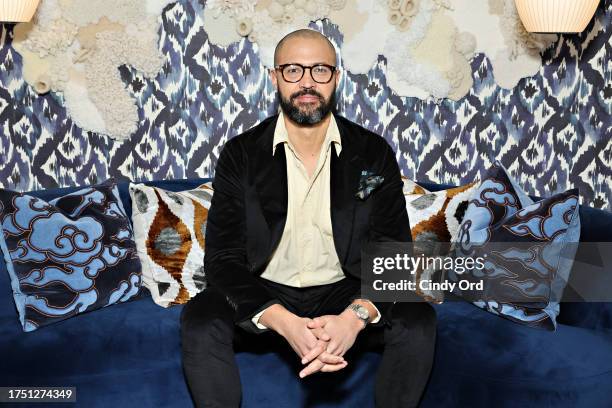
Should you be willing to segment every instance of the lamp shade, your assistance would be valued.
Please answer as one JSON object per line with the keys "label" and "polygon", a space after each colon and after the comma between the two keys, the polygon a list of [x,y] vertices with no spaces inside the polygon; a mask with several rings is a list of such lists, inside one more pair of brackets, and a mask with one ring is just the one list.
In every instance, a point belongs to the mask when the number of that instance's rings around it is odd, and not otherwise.
{"label": "lamp shade", "polygon": [[26,22],[31,20],[35,12],[40,0],[0,0],[0,22]]}
{"label": "lamp shade", "polygon": [[582,32],[586,27],[593,16],[598,6],[599,0],[515,0],[516,7],[523,24],[528,32],[545,33],[575,33]]}

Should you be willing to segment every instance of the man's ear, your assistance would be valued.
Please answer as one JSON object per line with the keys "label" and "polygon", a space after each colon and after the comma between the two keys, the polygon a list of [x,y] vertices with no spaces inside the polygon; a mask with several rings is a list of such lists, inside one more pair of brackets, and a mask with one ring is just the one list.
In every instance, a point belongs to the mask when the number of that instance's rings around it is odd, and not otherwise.
{"label": "man's ear", "polygon": [[340,68],[337,68],[335,77],[336,87],[337,87],[340,81],[340,78],[342,74],[342,72]]}
{"label": "man's ear", "polygon": [[273,68],[269,68],[269,73],[271,81],[275,89],[278,90],[278,86],[276,74],[276,70]]}

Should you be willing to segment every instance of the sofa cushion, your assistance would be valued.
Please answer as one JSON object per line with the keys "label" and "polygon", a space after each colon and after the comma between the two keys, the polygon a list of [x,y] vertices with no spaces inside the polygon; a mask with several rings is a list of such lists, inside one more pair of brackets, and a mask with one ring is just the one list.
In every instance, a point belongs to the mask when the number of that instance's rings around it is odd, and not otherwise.
{"label": "sofa cushion", "polygon": [[610,406],[609,386],[612,382],[612,331],[600,332],[559,324],[557,331],[534,330],[497,317],[478,308],[472,304],[459,301],[448,301],[441,305],[435,305],[438,319],[438,327],[434,368],[422,407],[447,407],[456,406],[485,407],[498,406],[500,401],[511,401],[511,406],[561,406],[565,407],[584,406]]}
{"label": "sofa cushion", "polygon": [[[4,263],[0,262],[0,350],[5,351],[0,372],[0,386],[75,386],[79,406],[105,408],[110,406],[127,407],[131,406],[181,408],[193,406],[182,371],[180,341],[180,315],[183,305],[163,309],[147,297],[100,310],[94,313],[80,315],[35,332],[25,333],[19,328],[14,304],[10,297],[10,287]],[[292,408],[297,406],[338,407],[341,400],[343,407],[373,407],[374,374],[380,361],[380,353],[366,352],[352,360],[347,368],[339,373],[315,375],[302,380],[297,377],[299,361],[286,353],[254,352],[239,351],[236,356],[243,386],[243,407],[250,408],[268,406]]]}
{"label": "sofa cushion", "polygon": [[405,194],[406,204],[411,230],[413,242],[423,241],[440,242],[451,242],[456,235],[468,205],[470,198],[476,187],[475,182],[468,185],[432,192]]}
{"label": "sofa cushion", "polygon": [[0,261],[0,348],[2,352],[2,369],[0,373],[0,386],[75,386],[78,405],[90,407],[127,406],[142,406],[187,407],[192,405],[180,367],[180,345],[178,331],[179,308],[165,309],[156,305],[149,296],[90,313],[79,315],[33,332],[23,332],[17,320],[15,306],[10,297],[11,289],[4,264]]}
{"label": "sofa cushion", "polygon": [[[457,284],[456,293],[477,305],[493,313],[521,324],[554,330],[563,291],[568,281],[580,233],[580,220],[578,214],[578,193],[576,189],[555,195],[535,203],[517,186],[501,163],[496,162],[486,174],[471,199],[454,245],[456,261],[468,259],[476,263],[473,267],[466,267],[462,270],[456,269],[448,271],[448,280]],[[460,285],[466,282],[481,285],[465,290]]]}
{"label": "sofa cushion", "polygon": [[49,201],[43,200],[32,195],[0,189],[0,244],[11,279],[13,293],[21,324],[25,331],[32,331],[40,327],[69,318],[77,314],[91,311],[129,300],[139,293],[141,284],[141,270],[130,221],[125,212],[115,183],[112,179],[98,185],[84,188]]}
{"label": "sofa cushion", "polygon": [[[477,188],[477,183],[471,183],[463,186],[430,192],[419,186],[414,182],[408,179],[403,179],[404,185],[403,189],[405,197],[413,244],[413,256],[424,256],[429,257],[444,256],[448,254],[450,242],[454,240],[457,234],[472,194]],[[434,267],[425,268],[419,267],[410,275],[414,280],[415,292],[426,300],[438,303],[442,302],[444,298],[444,291],[440,290],[428,289],[420,282],[438,282],[442,280],[440,275]]]}
{"label": "sofa cushion", "polygon": [[132,199],[132,217],[138,254],[142,264],[142,273],[144,285],[148,288],[155,302],[161,306],[166,307],[177,304],[184,304],[201,291],[205,286],[204,258],[205,238],[205,230],[213,191],[210,182],[196,188],[179,192],[172,192],[158,187],[135,184],[130,184],[130,195]]}

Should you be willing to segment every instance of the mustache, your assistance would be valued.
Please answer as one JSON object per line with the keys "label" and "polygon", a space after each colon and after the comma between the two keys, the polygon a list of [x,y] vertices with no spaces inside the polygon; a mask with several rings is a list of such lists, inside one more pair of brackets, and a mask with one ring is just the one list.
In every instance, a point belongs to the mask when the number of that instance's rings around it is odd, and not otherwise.
{"label": "mustache", "polygon": [[320,100],[324,100],[323,96],[315,90],[308,89],[306,90],[299,91],[291,95],[290,100],[293,100],[301,96],[308,95],[317,96]]}

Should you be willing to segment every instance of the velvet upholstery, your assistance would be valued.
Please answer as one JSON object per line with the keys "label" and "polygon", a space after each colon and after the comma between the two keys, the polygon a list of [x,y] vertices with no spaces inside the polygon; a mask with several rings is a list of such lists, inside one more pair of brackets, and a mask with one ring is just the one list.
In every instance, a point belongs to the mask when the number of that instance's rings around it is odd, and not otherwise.
{"label": "velvet upholstery", "polygon": [[488,313],[468,302],[448,302],[435,306],[438,317],[438,340],[433,372],[423,403],[423,407],[545,407],[612,407],[612,397],[609,391],[612,384],[612,331],[596,331],[559,324],[556,332],[526,327]]}
{"label": "velvet upholstery", "polygon": [[[612,332],[610,325],[592,304],[581,304],[584,309],[593,311],[585,321],[564,316],[565,306],[562,302],[558,330],[553,332],[525,327],[490,314],[468,303],[448,301],[435,307],[438,315],[438,330],[434,368],[422,403],[422,407],[543,407],[597,407],[612,406]],[[156,305],[148,295],[132,301],[78,316],[26,334],[20,328],[4,262],[0,262],[0,354],[2,358],[0,386],[51,385],[76,386],[78,407],[188,407],[192,405],[181,369],[179,323],[181,305],[165,309]],[[237,354],[243,386],[243,407],[372,407],[374,376],[381,355],[375,352],[365,353],[359,361],[352,361],[344,373],[314,376],[301,384],[285,354],[260,354],[241,352]],[[599,228],[612,223],[612,213],[589,209],[594,220],[582,224],[582,237],[597,236],[609,239],[612,229],[585,232],[584,228]],[[172,191],[194,188],[207,179],[147,183]],[[127,213],[131,211],[127,183],[118,183]],[[40,196],[52,197],[66,193],[66,189],[37,192]],[[430,185],[424,186],[432,192],[445,186]],[[322,398],[314,399],[312,389]],[[567,325],[571,321],[582,324]]]}

